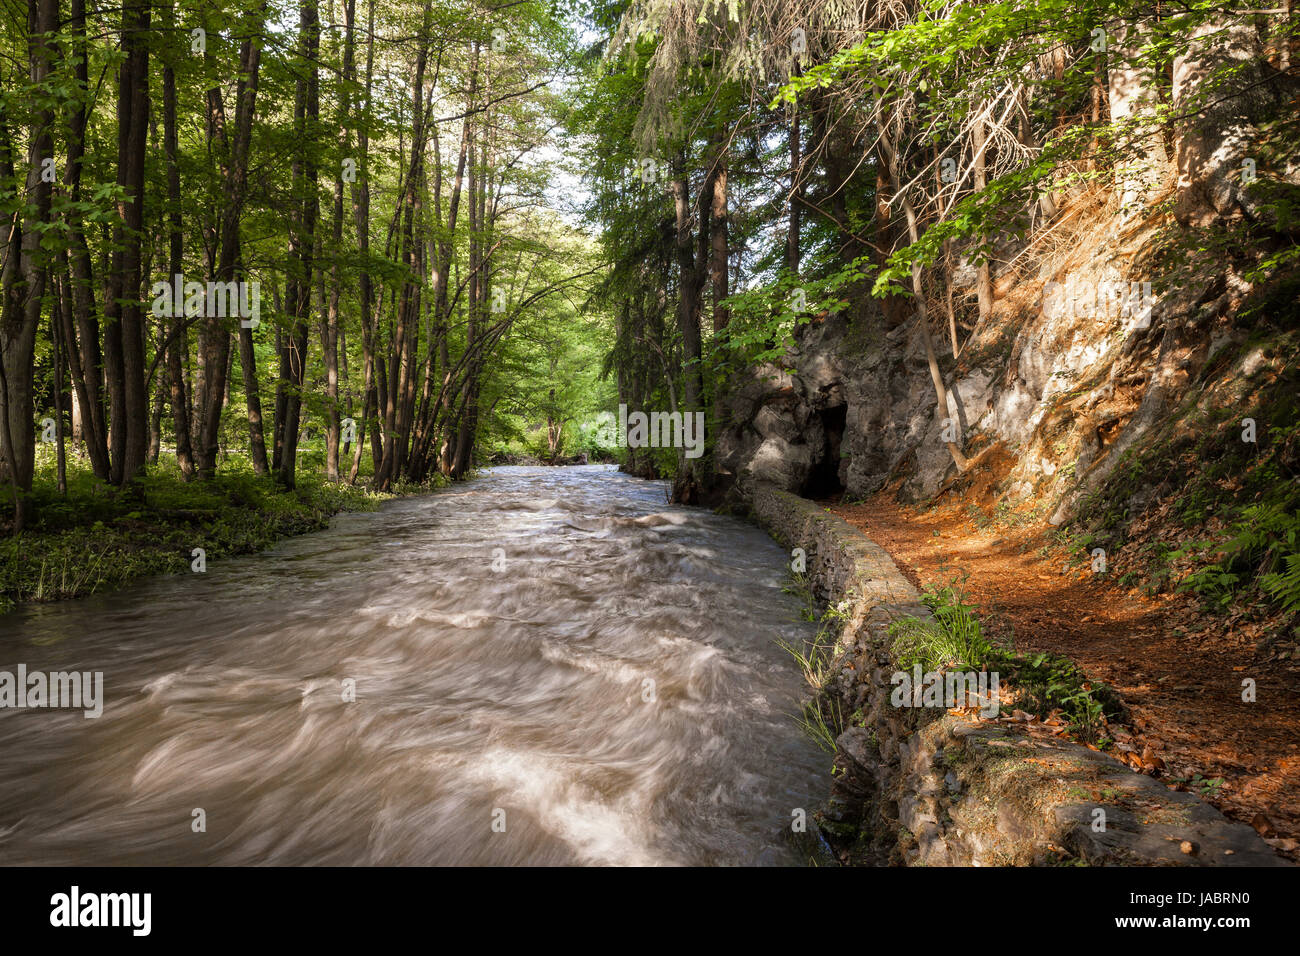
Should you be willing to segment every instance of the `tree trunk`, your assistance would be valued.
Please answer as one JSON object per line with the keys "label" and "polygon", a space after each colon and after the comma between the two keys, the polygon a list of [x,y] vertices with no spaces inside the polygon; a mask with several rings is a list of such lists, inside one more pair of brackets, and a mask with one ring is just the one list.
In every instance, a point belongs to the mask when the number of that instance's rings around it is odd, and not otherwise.
{"label": "tree trunk", "polygon": [[[69,240],[68,259],[61,269],[67,279],[65,297],[71,300],[64,317],[67,328],[64,340],[83,416],[82,430],[94,474],[103,481],[109,480],[108,425],[104,389],[104,364],[100,339],[100,326],[94,294],[95,284],[91,259],[80,217],[69,216],[67,221]],[[88,84],[88,49],[84,0],[71,0],[71,23],[75,38],[77,57],[74,69],[78,96],[70,117],[66,169],[68,191],[74,205],[82,201],[81,178],[87,120]],[[75,320],[76,335],[71,324]]]}
{"label": "tree trunk", "polygon": [[725,151],[717,154],[711,201],[710,224],[711,259],[710,264],[713,306],[713,330],[716,334],[727,328],[729,321],[729,310],[722,304],[728,295],[729,223],[727,200],[727,168]]}
{"label": "tree trunk", "polygon": [[[182,480],[188,482],[195,472],[190,430],[189,403],[184,367],[186,337],[184,307],[174,309],[169,338],[166,347],[167,378],[176,444],[176,457]],[[183,241],[181,207],[181,187],[178,160],[177,97],[175,70],[168,63],[163,70],[164,143],[167,165],[169,256],[168,278],[183,273]],[[173,8],[169,6],[166,13],[168,24],[174,26]]]}
{"label": "tree trunk", "polygon": [[[148,445],[146,459],[149,464],[156,464],[161,452],[162,430],[162,417],[168,401],[168,389],[163,368],[155,366],[154,395],[149,420]],[[165,323],[159,322],[157,330],[155,355],[161,356],[165,354],[168,329]]]}
{"label": "tree trunk", "polygon": [[[926,301],[922,280],[921,264],[914,262],[912,268],[912,284],[916,314],[936,395],[938,409],[941,420],[951,414],[948,397],[929,328]],[[888,122],[880,115],[881,106],[877,95],[877,119],[878,143],[881,161],[889,170],[890,180],[896,183],[900,181],[900,161],[896,150],[890,138]],[[919,229],[915,210],[908,195],[903,193],[901,200],[907,224],[910,243],[916,243],[919,239]],[[945,442],[959,471],[964,472],[969,466],[969,462],[956,442]]]}
{"label": "tree trunk", "polygon": [[[215,270],[217,281],[230,282],[235,275],[239,257],[239,222],[247,190],[247,170],[260,67],[260,37],[266,10],[264,3],[248,25],[248,37],[241,46],[241,75],[237,86],[235,127],[224,169],[219,226],[219,252]],[[209,316],[204,321],[200,332],[201,393],[198,404],[197,467],[201,477],[210,478],[215,472],[219,446],[221,412],[224,404],[230,355],[230,331],[222,318]],[[219,124],[218,134],[224,142],[224,116],[221,109],[219,90],[209,91],[210,123]]]}
{"label": "tree trunk", "polygon": [[[62,305],[57,289],[52,298],[52,311],[50,329],[54,377],[54,411],[56,450],[56,481],[58,493],[66,495],[67,489],[64,421],[63,408],[63,373],[64,357],[61,345]],[[57,278],[52,284],[58,285]]]}
{"label": "tree trunk", "polygon": [[[976,193],[983,190],[987,187],[985,152],[986,148],[986,138],[985,121],[982,115],[976,115],[972,131],[972,143],[974,154],[973,186]],[[991,314],[993,299],[990,262],[986,257],[977,268],[977,297],[979,313],[979,319],[981,323]],[[981,236],[981,240],[988,238]]]}
{"label": "tree trunk", "polygon": [[106,316],[113,348],[110,368],[114,377],[110,458],[110,480],[124,486],[132,482],[143,470],[147,458],[150,410],[146,379],[144,311],[141,300],[144,187],[149,109],[148,41],[150,30],[151,6],[135,0],[123,12],[122,46],[126,56],[119,70],[118,113],[118,184],[124,192],[118,203],[119,222],[113,226],[113,252]]}
{"label": "tree trunk", "polygon": [[686,160],[684,153],[678,157],[672,188],[674,198],[678,279],[677,321],[683,340],[683,359],[684,395],[686,411],[700,409],[703,390],[701,362],[702,347],[698,308],[698,283],[691,231],[691,199],[686,170]]}
{"label": "tree trunk", "polygon": [[[374,369],[372,306],[372,285],[367,262],[370,246],[370,201],[368,183],[368,126],[371,110],[374,56],[374,0],[367,3],[368,19],[365,105],[358,131],[358,180],[350,189],[359,254],[362,264],[358,277],[359,303],[363,337],[363,412],[348,481],[354,485],[358,477],[365,444],[366,431],[377,408],[373,397]],[[352,12],[352,0],[348,0],[345,42],[350,46],[353,42],[354,30]]]}
{"label": "tree trunk", "polygon": [[[798,274],[800,263],[800,221],[803,190],[801,182],[802,148],[800,119],[797,102],[792,102],[789,107],[790,194],[784,263],[786,271],[793,276]],[[796,77],[800,71],[796,63],[793,73]]]}
{"label": "tree trunk", "polygon": [[285,487],[294,488],[296,477],[296,456],[299,434],[308,345],[308,321],[312,305],[312,284],[318,211],[317,168],[315,159],[307,145],[318,124],[319,110],[317,56],[320,34],[318,11],[315,0],[308,0],[300,5],[300,64],[305,74],[298,77],[295,107],[295,127],[304,152],[293,163],[294,196],[300,205],[289,248],[290,272],[287,301],[294,319],[293,334],[286,336],[280,358],[280,374],[283,385],[284,415],[275,423],[278,454],[277,478]]}
{"label": "tree trunk", "polygon": [[1218,218],[1257,217],[1262,211],[1242,174],[1243,162],[1257,135],[1256,124],[1279,109],[1285,98],[1295,96],[1300,86],[1294,77],[1273,72],[1251,17],[1241,17],[1226,21],[1211,21],[1195,29],[1185,54],[1175,59],[1173,66],[1174,115],[1178,118],[1178,136],[1176,145],[1177,197],[1173,215],[1185,225],[1205,227]]}
{"label": "tree trunk", "polygon": [[[0,393],[4,400],[3,426],[0,430],[0,449],[6,464],[15,507],[14,532],[22,530],[30,514],[27,493],[31,490],[34,470],[33,371],[35,342],[48,273],[47,254],[40,249],[41,228],[49,222],[53,188],[42,175],[48,159],[52,163],[54,111],[48,107],[34,111],[29,138],[25,195],[30,198],[23,211],[21,230],[16,224],[5,230],[8,248],[4,250],[3,303],[0,307]],[[57,28],[58,0],[28,0],[28,50],[29,78],[33,86],[49,83],[55,51],[48,37]],[[4,147],[7,164],[10,148],[7,140]]]}
{"label": "tree trunk", "polygon": [[255,474],[265,476],[270,470],[268,463],[264,432],[264,420],[252,328],[244,326],[242,322],[238,331],[238,343],[241,371],[243,378],[247,419],[249,428],[249,450]]}

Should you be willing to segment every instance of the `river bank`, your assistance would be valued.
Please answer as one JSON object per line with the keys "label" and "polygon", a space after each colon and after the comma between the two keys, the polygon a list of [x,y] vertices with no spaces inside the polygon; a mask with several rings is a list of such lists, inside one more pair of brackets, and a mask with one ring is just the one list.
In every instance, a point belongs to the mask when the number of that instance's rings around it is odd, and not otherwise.
{"label": "river bank", "polygon": [[[832,611],[832,638],[807,668],[814,691],[805,718],[834,739],[836,758],[829,801],[817,821],[843,863],[872,865],[1280,865],[1286,863],[1248,825],[1231,821],[1194,793],[1169,789],[1151,776],[1136,773],[1104,751],[1115,745],[1127,715],[1063,659],[1016,655],[983,640],[977,624],[953,594],[919,593],[880,546],[827,508],[766,484],[754,491],[754,517],[805,562],[808,586]],[[945,700],[899,701],[895,688],[910,634],[925,636],[911,645],[929,659],[925,670],[948,670],[952,661],[1004,673],[999,715]],[[1053,688],[1057,683],[1078,685],[1063,692]]]}
{"label": "river bank", "polygon": [[23,604],[65,600],[119,588],[149,575],[205,572],[208,562],[261,551],[281,539],[323,529],[336,513],[373,510],[383,501],[431,490],[425,487],[398,486],[392,493],[375,493],[363,485],[327,481],[321,474],[304,470],[291,490],[233,461],[211,480],[183,482],[172,466],[155,466],[130,489],[116,489],[94,478],[85,464],[74,458],[69,464],[66,493],[58,493],[52,473],[39,475],[33,491],[35,519],[21,534],[0,537],[0,614]]}

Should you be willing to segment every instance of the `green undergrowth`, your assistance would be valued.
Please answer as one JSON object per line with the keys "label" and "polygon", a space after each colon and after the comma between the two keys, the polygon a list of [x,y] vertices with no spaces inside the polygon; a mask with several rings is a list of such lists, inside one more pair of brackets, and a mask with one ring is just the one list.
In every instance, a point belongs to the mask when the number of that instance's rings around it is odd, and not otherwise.
{"label": "green undergrowth", "polygon": [[287,490],[238,461],[224,463],[221,473],[209,481],[182,482],[176,469],[165,462],[155,465],[132,487],[120,490],[96,479],[84,462],[69,460],[66,494],[58,492],[51,465],[39,468],[32,493],[33,518],[22,533],[0,539],[0,613],[24,602],[47,602],[110,590],[147,575],[190,571],[195,549],[203,549],[205,562],[262,550],[281,538],[321,529],[339,512],[373,510],[384,500],[422,490],[404,486],[382,495],[362,487],[326,481],[321,474],[300,473],[295,489]]}
{"label": "green undergrowth", "polygon": [[984,671],[998,674],[999,684],[1011,688],[1015,707],[1042,718],[1059,709],[1072,735],[1083,741],[1105,743],[1104,732],[1106,720],[1121,717],[1123,710],[1119,697],[1104,683],[1088,680],[1081,670],[1066,657],[1048,653],[1022,654],[996,644],[986,636],[974,605],[969,604],[959,582],[926,588],[921,600],[932,612],[931,620],[905,617],[890,625],[891,652],[899,669],[908,670],[919,664],[923,672]]}
{"label": "green undergrowth", "polygon": [[818,624],[817,633],[810,639],[796,643],[777,640],[778,645],[794,658],[811,693],[810,698],[802,702],[800,712],[795,718],[804,733],[828,753],[833,754],[837,751],[836,740],[846,727],[838,702],[832,694],[824,693],[832,673],[832,667],[837,640],[845,622],[847,602],[820,610],[808,576],[801,572],[792,572],[790,582],[782,589],[800,600],[799,618],[803,621]]}
{"label": "green undergrowth", "polygon": [[[1054,713],[1064,720],[1073,738],[1105,748],[1110,742],[1105,733],[1107,722],[1122,719],[1125,709],[1117,693],[1103,682],[1089,680],[1074,662],[1064,656],[1043,652],[1031,654],[1016,652],[989,639],[974,605],[969,602],[958,578],[946,585],[926,587],[921,600],[930,610],[931,618],[904,617],[890,624],[891,655],[898,669],[909,670],[919,664],[924,672],[971,671],[997,673],[1000,686],[1010,689],[1012,706],[1043,719]],[[778,642],[796,661],[812,694],[795,718],[806,734],[828,753],[836,752],[836,740],[847,725],[834,693],[828,693],[838,636],[845,622],[847,601],[818,612],[816,598],[805,575],[794,574],[785,591],[800,598],[800,619],[818,622],[817,635],[797,645]],[[858,723],[859,714],[849,715],[849,722]]]}

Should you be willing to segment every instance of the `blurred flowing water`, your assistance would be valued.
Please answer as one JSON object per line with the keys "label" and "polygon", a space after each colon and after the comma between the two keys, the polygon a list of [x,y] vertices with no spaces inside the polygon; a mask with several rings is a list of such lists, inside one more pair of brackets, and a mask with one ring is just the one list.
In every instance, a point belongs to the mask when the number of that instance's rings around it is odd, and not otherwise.
{"label": "blurred flowing water", "polygon": [[[825,793],[829,761],[793,722],[802,688],[797,666],[777,642],[809,639],[811,625],[797,622],[798,600],[782,592],[788,558],[766,535],[738,520],[665,504],[665,486],[595,467],[501,468],[436,494],[389,503],[378,513],[339,515],[329,530],[289,540],[255,556],[209,563],[207,573],[155,578],[120,592],[0,616],[0,669],[103,671],[105,705],[99,720],[68,709],[0,709],[0,864],[777,864],[806,862],[789,838],[792,810],[813,808]],[[206,833],[191,828],[196,807],[206,814]],[[346,679],[355,681],[355,702],[344,701]]]}

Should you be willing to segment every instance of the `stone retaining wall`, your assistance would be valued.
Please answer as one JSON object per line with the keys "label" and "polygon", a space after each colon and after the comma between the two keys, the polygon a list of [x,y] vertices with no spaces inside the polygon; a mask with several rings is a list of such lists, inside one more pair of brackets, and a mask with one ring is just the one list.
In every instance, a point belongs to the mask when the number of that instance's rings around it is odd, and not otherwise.
{"label": "stone retaining wall", "polygon": [[1249,826],[1231,821],[1193,794],[1175,791],[1099,752],[1056,736],[1036,723],[973,720],[936,708],[898,708],[890,705],[891,675],[897,669],[890,654],[889,624],[904,616],[928,619],[931,615],[886,552],[857,529],[810,501],[761,482],[752,491],[753,515],[780,543],[806,551],[807,573],[817,596],[846,614],[825,693],[846,728],[838,739],[830,800],[817,821],[829,843],[846,862],[881,865],[1035,865],[1081,861],[1090,864],[1183,865],[1287,865]]}

